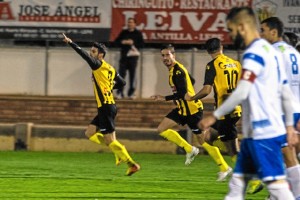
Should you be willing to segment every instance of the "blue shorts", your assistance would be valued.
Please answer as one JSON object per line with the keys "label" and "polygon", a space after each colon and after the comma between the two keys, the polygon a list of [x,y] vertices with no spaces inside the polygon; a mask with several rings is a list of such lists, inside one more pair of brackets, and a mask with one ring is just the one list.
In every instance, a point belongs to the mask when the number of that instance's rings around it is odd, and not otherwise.
{"label": "blue shorts", "polygon": [[284,165],[283,156],[281,150],[283,144],[286,143],[286,134],[274,138],[266,139],[255,140],[251,138],[246,138],[242,140],[241,144],[241,148],[239,153],[234,171],[235,176],[256,176],[265,182],[269,181],[280,180],[285,179],[285,169]]}

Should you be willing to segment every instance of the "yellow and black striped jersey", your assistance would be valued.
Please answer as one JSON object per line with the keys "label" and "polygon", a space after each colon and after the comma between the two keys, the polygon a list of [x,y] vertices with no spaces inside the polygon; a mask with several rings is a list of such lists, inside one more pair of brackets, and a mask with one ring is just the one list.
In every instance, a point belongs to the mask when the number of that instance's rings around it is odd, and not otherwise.
{"label": "yellow and black striped jersey", "polygon": [[[216,108],[218,108],[233,91],[236,88],[238,80],[240,79],[241,71],[241,64],[237,61],[223,54],[221,54],[207,64],[206,69],[205,76],[204,85],[209,85],[213,86],[215,103]],[[241,106],[239,105],[240,106],[236,106],[235,110],[231,113],[234,116],[240,116],[241,114]]]}
{"label": "yellow and black striped jersey", "polygon": [[104,104],[115,104],[113,93],[114,79],[116,74],[116,70],[109,64],[103,60],[102,61],[101,66],[97,69],[92,71],[93,76],[94,90],[95,96],[97,103],[98,107],[100,107]]}
{"label": "yellow and black striped jersey", "polygon": [[201,109],[203,109],[203,106],[201,100],[189,101],[184,100],[184,96],[187,92],[191,95],[195,95],[195,93],[191,78],[187,70],[183,65],[178,62],[176,62],[176,63],[173,67],[169,69],[169,84],[172,90],[173,94],[174,95],[168,96],[165,98],[168,100],[174,100],[175,104],[177,105],[178,111],[179,114],[184,116],[191,115],[196,113]]}
{"label": "yellow and black striped jersey", "polygon": [[89,64],[89,65],[92,70],[92,78],[94,86],[94,92],[98,108],[101,107],[106,104],[115,104],[113,93],[113,89],[117,89],[124,86],[126,83],[116,72],[116,70],[109,64],[106,61],[102,60],[101,61],[97,59],[92,57],[85,51],[75,43],[73,42],[72,42],[68,44]]}

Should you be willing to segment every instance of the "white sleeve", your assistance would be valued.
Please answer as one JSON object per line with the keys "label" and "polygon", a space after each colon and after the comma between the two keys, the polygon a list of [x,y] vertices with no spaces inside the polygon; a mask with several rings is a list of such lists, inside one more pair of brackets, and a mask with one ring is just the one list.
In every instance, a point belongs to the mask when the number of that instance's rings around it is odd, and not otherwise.
{"label": "white sleeve", "polygon": [[243,100],[245,100],[248,96],[250,92],[252,86],[252,82],[245,80],[240,80],[238,85],[237,86],[237,87],[224,103],[216,110],[214,111],[213,115],[218,119],[222,116],[223,116],[231,112],[237,105],[241,104]]}
{"label": "white sleeve", "polygon": [[285,116],[285,122],[286,126],[292,126],[296,120],[295,118],[294,120],[294,114],[300,112],[300,106],[292,92],[288,84],[284,84],[282,87],[282,104]]}

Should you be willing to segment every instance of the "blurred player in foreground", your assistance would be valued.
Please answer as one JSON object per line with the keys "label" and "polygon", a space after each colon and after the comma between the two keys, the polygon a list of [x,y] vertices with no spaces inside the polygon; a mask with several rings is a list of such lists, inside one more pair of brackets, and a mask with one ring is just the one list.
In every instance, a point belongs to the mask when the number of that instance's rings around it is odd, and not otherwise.
{"label": "blurred player in foreground", "polygon": [[[286,179],[281,150],[281,146],[287,142],[289,146],[293,146],[297,143],[297,139],[293,125],[293,108],[289,105],[290,101],[289,96],[291,92],[289,87],[282,84],[280,77],[284,72],[280,71],[281,58],[279,54],[267,41],[260,39],[260,35],[257,29],[256,17],[252,9],[248,7],[234,7],[230,11],[226,19],[227,27],[230,35],[236,46],[245,45],[246,49],[243,55],[242,64],[242,75],[237,87],[224,103],[211,115],[200,121],[200,127],[205,130],[215,123],[217,119],[226,114],[231,112],[236,106],[242,103],[243,112],[242,123],[243,138],[237,160],[233,175],[229,183],[229,191],[224,200],[243,200],[245,197],[245,189],[250,179],[254,176],[258,176],[265,183],[270,195],[278,200],[295,200]],[[281,109],[281,105],[285,105],[287,130],[282,120]]]}
{"label": "blurred player in foreground", "polygon": [[105,143],[112,151],[115,155],[117,159],[117,166],[121,161],[127,163],[128,167],[127,173],[125,174],[129,176],[140,170],[140,166],[131,158],[126,149],[116,138],[115,127],[115,119],[117,111],[112,90],[115,88],[119,88],[125,86],[125,81],[117,74],[115,69],[109,64],[104,60],[107,50],[104,44],[95,42],[91,48],[89,54],[70,39],[63,34],[64,38],[63,41],[70,45],[89,65],[92,70],[92,77],[94,88],[94,92],[97,104],[98,113],[89,125],[84,134],[92,141],[98,144]]}

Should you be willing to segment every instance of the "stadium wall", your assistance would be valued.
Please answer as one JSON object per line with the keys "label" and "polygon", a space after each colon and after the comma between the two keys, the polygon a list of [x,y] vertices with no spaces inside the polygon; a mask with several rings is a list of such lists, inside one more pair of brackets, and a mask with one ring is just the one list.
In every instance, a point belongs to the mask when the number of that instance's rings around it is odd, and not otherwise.
{"label": "stadium wall", "polygon": [[[30,95],[53,96],[93,96],[93,92],[91,80],[91,72],[85,61],[70,48],[64,48],[54,47],[50,48],[40,47],[0,47],[0,54],[1,66],[3,66],[0,70],[0,94],[15,95]],[[137,90],[136,95],[140,98],[148,98],[152,95],[157,94],[164,94],[166,95],[171,93],[168,83],[168,73],[167,69],[162,63],[159,49],[144,49],[137,69]],[[192,49],[186,50],[177,49],[176,54],[176,58],[183,64],[184,64],[196,80],[195,89],[200,90],[204,81],[204,73],[206,64],[211,60],[210,56],[203,50]],[[119,53],[118,49],[110,49],[105,59],[118,70]],[[235,58],[239,57],[236,51],[227,51],[226,54]],[[213,98],[212,93],[208,98]]]}
{"label": "stadium wall", "polygon": [[[11,150],[21,148],[36,151],[107,151],[106,147],[100,147],[89,142],[84,136],[84,129],[96,113],[96,106],[94,102],[90,71],[85,62],[72,49],[55,47],[50,48],[26,47],[6,47],[0,46],[0,53],[1,67],[0,72],[0,122],[5,124],[0,126],[0,150]],[[154,94],[167,95],[171,93],[168,83],[168,71],[161,61],[159,50],[155,49],[143,49],[137,73],[137,100],[118,100],[118,115],[116,120],[118,136],[130,151],[143,152],[178,152],[176,146],[158,136],[156,128],[163,117],[173,106],[172,102],[162,103],[150,101],[149,97]],[[200,90],[203,83],[205,65],[211,59],[207,53],[196,49],[184,50],[179,49],[176,53],[177,59],[184,64],[196,80],[195,89]],[[118,68],[119,51],[111,48],[106,60]],[[24,124],[29,126],[25,130],[30,130],[31,135],[24,137],[20,141],[15,132]],[[228,55],[238,58],[237,52],[224,52]],[[194,141],[189,132],[187,139],[192,142]],[[212,93],[208,98],[208,103],[212,99]]]}
{"label": "stadium wall", "polygon": [[[0,119],[2,124],[0,124],[0,150],[19,150],[42,151],[69,151],[73,152],[84,151],[110,151],[107,147],[94,144],[84,137],[84,131],[88,124],[95,115],[97,111],[95,102],[93,98],[83,97],[70,97],[66,98],[58,97],[28,96],[0,96]],[[181,152],[177,146],[160,137],[156,129],[159,123],[162,119],[174,106],[172,102],[158,102],[147,99],[140,99],[138,100],[117,100],[118,114],[116,118],[117,136],[130,152],[175,153]],[[213,109],[213,104],[211,100],[205,101],[206,113]],[[188,139],[188,133],[185,127],[177,127],[181,134]],[[191,142],[197,145],[195,138],[191,137]]]}

